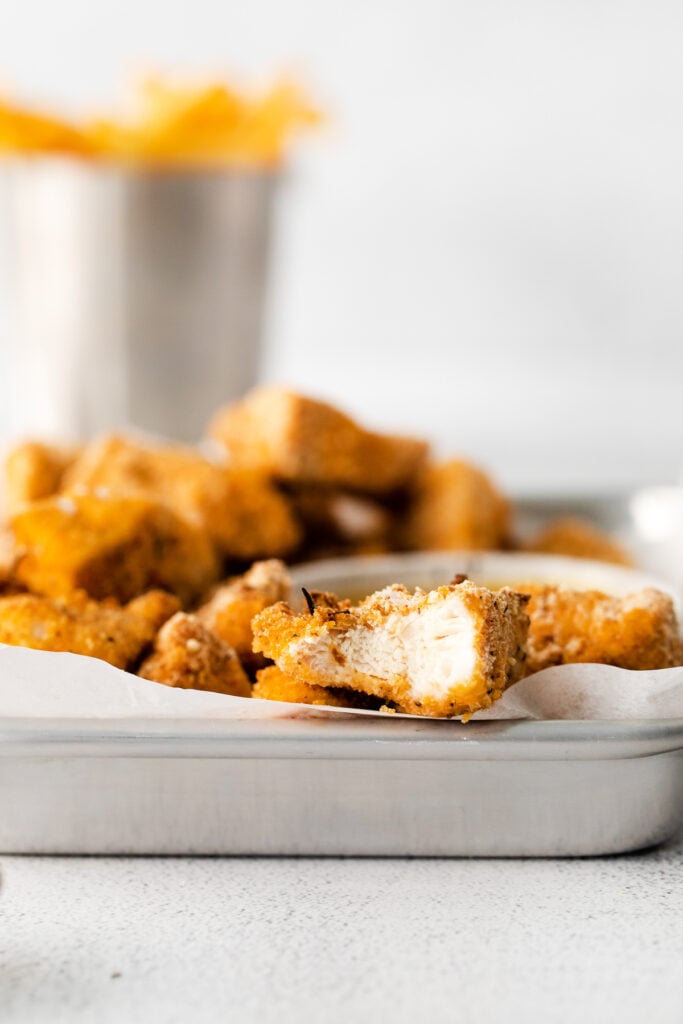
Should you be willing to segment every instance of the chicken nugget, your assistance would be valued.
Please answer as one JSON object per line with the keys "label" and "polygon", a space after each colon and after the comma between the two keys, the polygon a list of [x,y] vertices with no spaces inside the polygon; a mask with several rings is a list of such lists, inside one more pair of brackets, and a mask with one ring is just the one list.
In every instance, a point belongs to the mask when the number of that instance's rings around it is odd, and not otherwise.
{"label": "chicken nugget", "polygon": [[14,572],[17,556],[13,535],[10,529],[4,525],[0,525],[0,594],[15,590]]}
{"label": "chicken nugget", "polygon": [[122,669],[129,668],[152,642],[160,625],[178,609],[178,601],[172,595],[161,592],[150,593],[122,608],[113,598],[103,602],[91,601],[82,590],[63,600],[28,594],[0,597],[0,643],[47,651],[76,653],[98,658]]}
{"label": "chicken nugget", "polygon": [[30,505],[12,519],[11,525],[18,553],[14,572],[16,579],[30,590],[50,596],[63,596],[81,588],[97,600],[109,596],[127,601],[153,586],[165,588],[178,595],[183,603],[191,602],[204,592],[219,576],[218,565],[212,545],[206,535],[162,505],[142,497],[108,497],[87,495],[59,495]]}
{"label": "chicken nugget", "polygon": [[4,506],[7,514],[12,515],[27,503],[35,501],[54,494],[59,490],[64,473],[78,455],[78,449],[74,447],[63,447],[34,442],[25,442],[15,447],[8,455],[5,462],[5,481]]}
{"label": "chicken nugget", "polygon": [[626,551],[607,534],[590,523],[579,518],[565,517],[553,521],[523,544],[524,550],[532,552],[595,560],[629,566],[633,566],[633,561]]}
{"label": "chicken nugget", "polygon": [[193,615],[179,612],[166,622],[158,634],[153,652],[143,663],[138,672],[141,677],[172,687],[209,691],[244,697],[251,696],[251,687],[247,676],[234,649],[209,630]]}
{"label": "chicken nugget", "polygon": [[164,590],[156,589],[146,592],[131,601],[125,606],[127,611],[148,623],[155,635],[166,621],[173,615],[180,610],[180,603],[176,596]]}
{"label": "chicken nugget", "polygon": [[252,697],[262,699],[301,704],[364,709],[376,709],[379,705],[380,701],[362,693],[346,689],[334,689],[304,682],[285,674],[274,664],[260,670],[257,674],[257,680],[252,689]]}
{"label": "chicken nugget", "polygon": [[554,665],[577,663],[600,663],[633,670],[657,669],[678,666],[682,661],[681,639],[673,603],[669,596],[651,587],[622,598],[614,597],[598,591],[578,591],[559,586],[534,584],[520,588],[531,596],[528,608],[530,624],[527,648],[526,675]]}
{"label": "chicken nugget", "polygon": [[365,430],[346,415],[328,404],[271,385],[252,391],[240,402],[219,411],[209,428],[211,436],[225,447],[235,463],[264,471],[278,480],[300,484],[320,484],[373,494],[389,493],[407,485],[427,456],[427,443],[413,438],[380,434]]}
{"label": "chicken nugget", "polygon": [[402,543],[407,549],[428,550],[496,550],[506,545],[510,527],[510,505],[486,474],[471,464],[459,459],[427,466],[416,482],[402,535]]}
{"label": "chicken nugget", "polygon": [[76,492],[106,492],[112,495],[139,495],[164,503],[174,512],[208,533],[221,555],[228,558],[249,560],[262,556],[287,554],[299,543],[300,531],[289,502],[263,473],[234,469],[212,462],[193,449],[179,445],[156,445],[128,437],[107,436],[87,446],[80,457],[64,476],[64,488]]}
{"label": "chicken nugget", "polygon": [[257,558],[286,556],[296,548],[301,539],[301,529],[290,502],[263,472],[237,468],[224,468],[223,482],[207,500],[205,507],[205,525],[226,557],[249,561]]}
{"label": "chicken nugget", "polygon": [[264,663],[263,658],[252,651],[253,634],[251,623],[255,615],[270,605],[289,598],[291,586],[290,577],[283,562],[274,559],[255,563],[245,574],[217,587],[206,602],[198,608],[196,614],[198,619],[228,644],[235,649],[246,671],[253,672]]}
{"label": "chicken nugget", "polygon": [[394,703],[397,710],[419,715],[451,717],[468,714],[491,705],[523,673],[524,649],[529,620],[524,609],[528,598],[506,588],[495,593],[467,581],[442,587],[427,593],[418,588],[412,593],[400,585],[389,586],[347,609],[309,601],[310,612],[299,615],[283,602],[270,607],[254,618],[254,649],[272,659],[284,674],[311,685],[356,689]]}

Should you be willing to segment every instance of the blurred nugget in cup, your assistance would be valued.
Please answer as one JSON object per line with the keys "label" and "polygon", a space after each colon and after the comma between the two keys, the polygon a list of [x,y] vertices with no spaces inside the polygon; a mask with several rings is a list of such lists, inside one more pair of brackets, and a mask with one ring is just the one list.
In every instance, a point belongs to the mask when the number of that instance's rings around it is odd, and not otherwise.
{"label": "blurred nugget in cup", "polygon": [[156,79],[142,85],[132,114],[68,124],[0,100],[0,155],[4,160],[7,217],[0,219],[0,248],[8,248],[6,294],[13,308],[8,349],[12,375],[21,386],[9,390],[9,417],[13,433],[85,438],[97,432],[135,427],[191,442],[197,441],[209,409],[256,384],[260,367],[274,209],[280,176],[294,136],[319,118],[295,84],[283,81],[260,93],[249,93],[220,82],[181,85]]}
{"label": "blurred nugget in cup", "polygon": [[295,83],[287,80],[279,81],[261,94],[250,95],[227,84],[216,82],[183,86],[155,76],[142,82],[135,92],[136,110],[132,117],[107,117],[75,123],[4,99],[0,101],[0,154],[66,155],[91,160],[154,166],[272,168],[282,164],[288,143],[296,132],[319,122],[320,116]]}

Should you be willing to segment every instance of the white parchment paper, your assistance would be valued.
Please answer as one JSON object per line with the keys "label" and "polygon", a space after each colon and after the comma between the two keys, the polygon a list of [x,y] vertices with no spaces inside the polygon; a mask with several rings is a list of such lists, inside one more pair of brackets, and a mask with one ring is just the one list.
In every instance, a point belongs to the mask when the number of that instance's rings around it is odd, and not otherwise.
{"label": "white parchment paper", "polygon": [[[350,709],[328,708],[228,696],[214,693],[175,689],[145,680],[95,659],[79,655],[50,653],[0,645],[0,718],[22,718],[41,720],[57,718],[104,718],[251,719],[316,716],[323,712],[333,715],[380,715],[384,717],[409,717]],[[556,719],[613,720],[683,718],[683,668],[638,672],[597,665],[566,665],[545,670],[511,687],[491,709],[473,716],[473,721],[503,719]]]}

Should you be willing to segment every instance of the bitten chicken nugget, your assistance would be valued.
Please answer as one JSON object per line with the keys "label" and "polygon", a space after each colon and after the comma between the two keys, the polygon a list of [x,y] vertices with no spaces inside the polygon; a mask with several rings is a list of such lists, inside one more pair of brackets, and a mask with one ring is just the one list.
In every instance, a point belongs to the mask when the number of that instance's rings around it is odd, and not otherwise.
{"label": "bitten chicken nugget", "polygon": [[89,599],[82,590],[63,600],[28,594],[19,594],[0,598],[0,643],[47,651],[76,653],[98,658],[120,668],[126,668],[133,664],[153,640],[161,624],[178,609],[178,601],[172,595],[159,591],[149,593],[122,607],[112,599],[100,603]]}
{"label": "bitten chicken nugget", "polygon": [[373,433],[362,428],[346,415],[329,405],[278,387],[263,387],[250,393],[240,402],[218,412],[210,426],[211,436],[224,445],[236,464],[262,470],[280,481],[302,484],[320,484],[375,494],[387,493],[405,487],[425,460],[428,446],[425,442],[411,438]]}
{"label": "bitten chicken nugget", "polygon": [[300,532],[289,502],[262,473],[234,469],[212,462],[193,449],[178,445],[155,445],[124,437],[108,436],[87,446],[80,457],[65,475],[64,488],[72,491],[107,492],[113,495],[141,495],[166,504],[177,514],[208,533],[220,553],[226,557],[248,560],[263,556],[287,554],[299,543]]}
{"label": "bitten chicken nugget", "polygon": [[11,525],[18,551],[15,578],[30,590],[50,596],[65,596],[81,588],[94,598],[115,597],[124,602],[153,586],[163,587],[177,594],[184,604],[196,599],[215,581],[219,573],[214,550],[207,536],[163,506],[145,498],[101,497],[93,495],[61,495],[32,504],[13,518]]}
{"label": "bitten chicken nugget", "polygon": [[520,588],[531,595],[528,609],[530,620],[526,669],[528,675],[550,666],[571,663],[601,663],[633,670],[657,669],[678,666],[682,660],[681,639],[673,603],[669,596],[651,587],[621,599],[596,591],[578,591],[558,586],[534,584]]}
{"label": "bitten chicken nugget", "polygon": [[485,473],[471,464],[460,460],[452,460],[427,467],[416,481],[403,535],[403,543],[408,549],[429,550],[467,549],[472,550],[494,550],[506,546],[510,524],[510,505]]}
{"label": "bitten chicken nugget", "polygon": [[257,680],[252,689],[252,697],[292,703],[300,703],[310,705],[326,705],[334,707],[349,707],[366,709],[379,707],[379,701],[362,693],[346,689],[333,689],[318,685],[302,682],[295,678],[285,675],[275,664],[260,670],[257,674]]}
{"label": "bitten chicken nugget", "polygon": [[5,461],[5,483],[4,506],[7,514],[12,515],[28,502],[32,502],[54,494],[59,490],[64,473],[76,457],[79,449],[71,447],[60,447],[34,442],[26,442],[12,449]]}
{"label": "bitten chicken nugget", "polygon": [[419,715],[448,717],[467,714],[491,705],[523,673],[524,649],[529,620],[524,609],[528,598],[507,589],[493,592],[467,581],[425,592],[417,588],[414,593],[397,584],[375,593],[353,608],[337,608],[311,600],[312,613],[298,614],[282,602],[267,609],[254,618],[254,648],[273,660],[283,673],[315,686],[352,688],[391,701],[398,710]]}
{"label": "bitten chicken nugget", "polygon": [[626,551],[608,535],[590,523],[578,518],[568,517],[558,519],[550,523],[522,546],[526,551],[596,560],[629,566],[633,566],[633,561]]}
{"label": "bitten chicken nugget", "polygon": [[173,687],[210,691],[245,697],[251,696],[251,686],[234,649],[205,627],[195,616],[179,612],[166,622],[158,634],[153,653],[143,662],[138,673],[141,677]]}
{"label": "bitten chicken nugget", "polygon": [[206,603],[199,607],[196,613],[198,619],[228,644],[235,649],[244,667],[252,672],[264,663],[262,657],[252,651],[253,634],[251,623],[254,616],[267,607],[290,596],[291,582],[286,567],[281,561],[273,559],[256,563],[244,574],[216,588]]}

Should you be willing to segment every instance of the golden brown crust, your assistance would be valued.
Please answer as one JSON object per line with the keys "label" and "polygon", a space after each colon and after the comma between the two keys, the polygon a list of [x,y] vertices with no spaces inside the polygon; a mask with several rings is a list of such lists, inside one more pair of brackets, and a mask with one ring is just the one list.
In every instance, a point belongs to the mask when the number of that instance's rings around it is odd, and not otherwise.
{"label": "golden brown crust", "polygon": [[270,605],[289,598],[291,586],[290,578],[284,563],[275,559],[255,563],[248,572],[216,588],[205,603],[198,608],[196,614],[198,619],[228,644],[235,649],[246,671],[253,672],[264,664],[264,659],[252,651],[253,633],[251,624],[254,616]]}
{"label": "golden brown crust", "polygon": [[153,591],[122,607],[113,600],[102,602],[91,601],[82,591],[62,600],[28,594],[0,597],[0,643],[53,652],[69,652],[98,658],[120,668],[129,668],[152,642],[160,625],[177,610],[178,602],[171,595]]}
{"label": "golden brown crust", "polygon": [[427,443],[413,438],[385,435],[367,431],[342,412],[327,404],[277,387],[263,387],[250,393],[240,402],[218,412],[210,426],[210,435],[224,446],[236,464],[262,470],[279,480],[300,484],[320,484],[374,494],[387,493],[406,486],[426,458]]}
{"label": "golden brown crust", "polygon": [[126,602],[151,587],[158,586],[176,593],[184,604],[192,602],[214,582],[218,575],[218,565],[212,545],[206,535],[162,506],[145,498],[99,497],[92,495],[61,495],[32,504],[15,516],[11,523],[18,554],[15,570],[16,579],[32,591],[50,596],[64,596],[82,588],[93,598],[115,597]]}
{"label": "golden brown crust", "polygon": [[250,470],[234,469],[212,462],[193,449],[179,445],[156,445],[127,437],[107,436],[87,446],[80,457],[65,475],[63,488],[72,491],[105,492],[111,495],[140,496],[164,503],[176,514],[207,533],[224,557],[248,560],[263,556],[287,554],[300,542],[300,530],[289,502],[264,474]]}
{"label": "golden brown crust", "polygon": [[420,474],[414,486],[413,499],[402,536],[402,543],[407,549],[430,550],[462,549],[467,550],[495,550],[506,546],[510,529],[510,505],[486,474],[476,467],[462,460],[451,460],[446,462],[430,465]]}
{"label": "golden brown crust", "polygon": [[590,663],[607,664],[632,670],[658,669],[679,666],[682,661],[681,640],[673,603],[667,595],[655,589],[646,589],[623,598],[616,598],[597,591],[577,591],[552,585],[532,585],[521,588],[532,596],[528,606],[530,622],[526,671],[528,675],[554,665],[574,663]]}
{"label": "golden brown crust", "polygon": [[272,665],[260,670],[257,674],[257,680],[252,689],[252,697],[256,698],[309,705],[369,709],[376,709],[379,702],[375,701],[363,694],[351,690],[327,688],[323,686],[303,682],[282,672],[277,666]]}
{"label": "golden brown crust", "polygon": [[54,446],[36,442],[28,441],[14,447],[6,458],[5,467],[4,507],[7,514],[12,515],[26,504],[54,494],[59,490],[65,472],[78,455],[79,448],[63,446]]}
{"label": "golden brown crust", "polygon": [[209,691],[244,697],[251,696],[250,683],[235,651],[207,628],[194,616],[179,612],[166,622],[158,634],[153,652],[142,664],[138,673],[141,677],[173,687]]}
{"label": "golden brown crust", "polygon": [[590,523],[579,518],[565,517],[551,522],[535,535],[525,542],[523,546],[524,550],[531,552],[596,560],[633,567],[633,561],[626,551],[607,534]]}
{"label": "golden brown crust", "polygon": [[[375,593],[356,606],[341,607],[330,600],[313,602],[313,611],[298,614],[282,601],[259,614],[253,621],[254,649],[273,660],[283,673],[306,683],[326,687],[347,687],[393,702],[398,710],[418,715],[451,716],[466,714],[491,705],[523,672],[524,650],[528,621],[524,608],[527,598],[507,589],[493,592],[467,582],[438,589],[427,594],[419,589],[412,593],[397,585]],[[472,632],[464,654],[468,665],[465,676],[442,686],[431,686],[430,678],[418,680],[406,650],[421,648],[426,660],[426,674],[433,670],[436,676],[443,668],[445,655],[439,644],[455,635],[464,623]]]}

